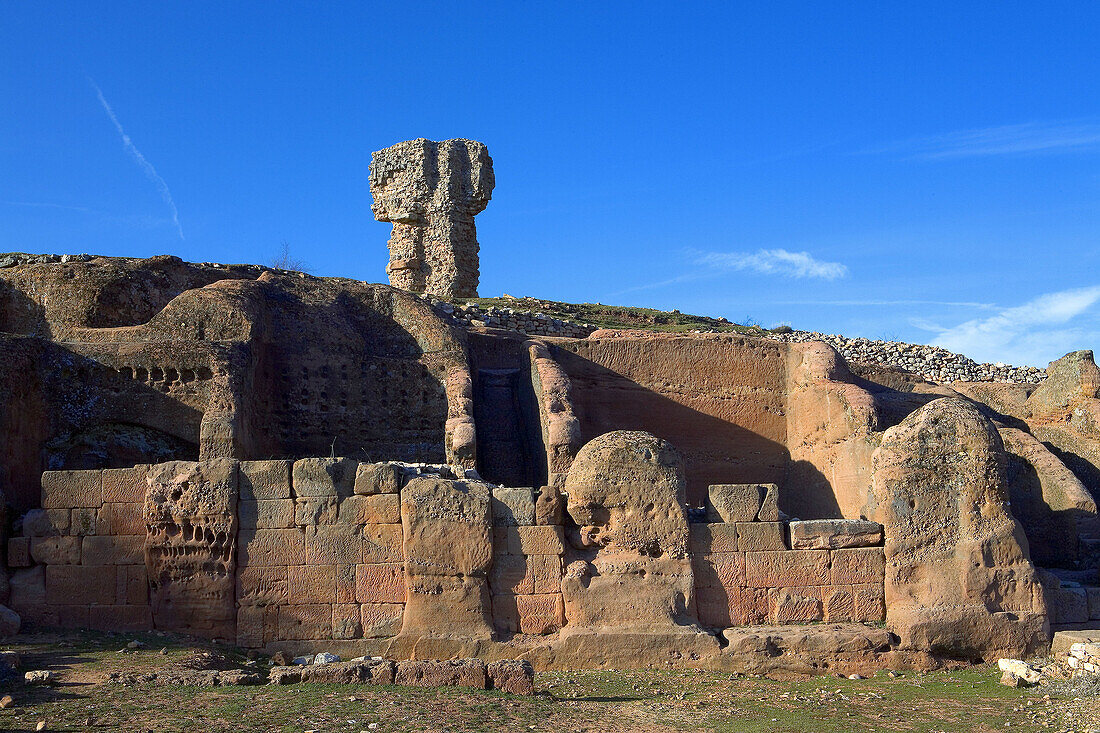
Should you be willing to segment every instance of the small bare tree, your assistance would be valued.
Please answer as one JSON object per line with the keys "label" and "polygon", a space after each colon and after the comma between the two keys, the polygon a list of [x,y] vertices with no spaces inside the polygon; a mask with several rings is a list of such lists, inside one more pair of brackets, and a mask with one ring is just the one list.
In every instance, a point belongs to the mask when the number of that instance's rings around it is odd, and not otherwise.
{"label": "small bare tree", "polygon": [[291,254],[289,242],[284,239],[281,243],[279,255],[270,262],[270,266],[276,269],[299,272],[310,272],[305,262],[296,258]]}

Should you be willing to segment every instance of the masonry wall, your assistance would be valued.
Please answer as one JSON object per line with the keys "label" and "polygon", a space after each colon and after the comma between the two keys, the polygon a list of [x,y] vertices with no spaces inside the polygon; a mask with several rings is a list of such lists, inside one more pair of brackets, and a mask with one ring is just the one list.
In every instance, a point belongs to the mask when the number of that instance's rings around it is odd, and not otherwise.
{"label": "masonry wall", "polygon": [[[202,634],[254,648],[392,639],[401,633],[408,592],[406,529],[403,518],[401,487],[416,476],[448,476],[448,467],[388,463],[371,464],[345,459],[179,462],[122,469],[45,472],[42,476],[42,507],[23,516],[21,534],[8,540],[7,561],[13,572],[11,605],[24,618],[40,625],[118,630],[164,629]],[[740,625],[884,620],[882,535],[856,536],[841,519],[840,528],[807,536],[806,523],[779,521],[775,486],[762,488],[761,503],[740,521],[712,506],[690,526],[696,609],[701,625],[718,629]],[[553,634],[567,625],[561,590],[563,570],[574,556],[560,512],[536,511],[537,492],[529,488],[492,489],[492,563],[484,579],[495,636]],[[229,526],[233,537],[219,536]]]}

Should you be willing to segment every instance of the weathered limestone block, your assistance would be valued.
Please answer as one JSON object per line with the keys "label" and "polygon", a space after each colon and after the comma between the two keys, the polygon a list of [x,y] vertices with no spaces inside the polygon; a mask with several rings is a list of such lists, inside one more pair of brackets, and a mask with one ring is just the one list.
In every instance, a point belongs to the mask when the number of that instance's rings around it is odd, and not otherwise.
{"label": "weathered limestone block", "polygon": [[401,635],[407,637],[440,637],[465,640],[492,638],[492,629],[487,578],[493,556],[489,485],[470,481],[459,481],[422,477],[411,480],[401,491],[401,498],[406,602]]}
{"label": "weathered limestone block", "polygon": [[385,563],[383,564],[361,564],[356,566],[356,591],[355,600],[360,603],[380,603],[387,604],[404,603],[406,599],[406,583],[404,567],[401,563]]}
{"label": "weathered limestone block", "polygon": [[883,548],[844,548],[830,552],[830,565],[829,580],[834,585],[852,585],[874,583],[880,583],[884,582],[885,564]]}
{"label": "weathered limestone block", "polygon": [[1043,645],[1047,634],[1046,608],[1023,532],[1008,510],[1002,441],[992,423],[970,403],[960,399],[946,398],[932,401],[886,432],[873,458],[873,488],[864,515],[883,524],[885,537],[885,596],[888,627],[900,636],[905,648],[987,658],[1025,656]]}
{"label": "weathered limestone block", "polygon": [[95,534],[100,535],[143,535],[146,531],[143,514],[143,504],[135,502],[125,503],[105,503],[97,512]]}
{"label": "weathered limestone block", "polygon": [[264,499],[266,500],[240,501],[238,505],[238,518],[241,529],[281,529],[293,527],[295,523],[295,502],[290,499]]}
{"label": "weathered limestone block", "polygon": [[738,549],[742,552],[775,551],[787,550],[786,535],[786,530],[783,523],[775,522],[740,522],[736,524]]}
{"label": "weathered limestone block", "polygon": [[136,565],[145,565],[145,535],[118,535],[116,536],[89,536],[83,538],[81,559],[82,565],[109,565],[113,566]]}
{"label": "weathered limestone block", "polygon": [[67,508],[62,509],[32,509],[25,514],[22,519],[22,532],[25,537],[44,537],[68,534],[71,520],[71,511]]}
{"label": "weathered limestone block", "polygon": [[402,482],[402,474],[399,467],[388,463],[380,463],[376,464],[360,463],[356,471],[353,490],[356,495],[395,494],[399,492]]}
{"label": "weathered limestone block", "polygon": [[528,555],[560,555],[564,553],[564,532],[562,527],[554,525],[537,526],[495,527],[493,531],[493,543],[495,552],[499,554]]}
{"label": "weathered limestone block", "polygon": [[479,275],[478,246],[473,218],[486,207],[495,184],[491,160],[483,143],[467,140],[431,141],[421,138],[400,143],[373,153],[370,169],[370,187],[374,202],[372,210],[377,220],[394,224],[389,242],[390,262],[387,268],[392,286],[415,292],[427,292],[443,297],[476,297]]}
{"label": "weathered limestone block", "polygon": [[736,524],[712,523],[707,524],[697,523],[689,524],[689,548],[692,556],[698,556],[713,553],[736,552],[738,548]]}
{"label": "weathered limestone block", "polygon": [[767,492],[765,486],[758,484],[722,484],[708,486],[707,509],[707,522],[751,522],[755,520],[763,504],[764,497]]}
{"label": "weathered limestone block", "polygon": [[237,602],[242,605],[267,606],[281,605],[289,603],[288,566],[275,566],[269,567],[250,565],[239,568],[236,575],[236,594]]}
{"label": "weathered limestone block", "polygon": [[791,549],[831,549],[857,547],[872,547],[882,543],[882,526],[877,523],[864,520],[821,519],[819,520],[793,521],[789,523]]}
{"label": "weathered limestone block", "polygon": [[593,439],[580,450],[566,478],[567,510],[579,528],[579,542],[585,549],[585,557],[569,565],[561,584],[568,623],[565,633],[600,630],[609,634],[637,631],[693,634],[693,576],[688,550],[689,529],[685,509],[685,482],[682,461],[677,451],[668,443],[646,432],[616,431]]}
{"label": "weathered limestone block", "polygon": [[84,536],[96,534],[96,519],[99,509],[89,508],[79,508],[71,510],[70,516],[69,534],[76,536]]}
{"label": "weathered limestone block", "polygon": [[362,633],[365,638],[381,638],[394,636],[400,632],[404,605],[397,603],[363,603],[360,607]]}
{"label": "weathered limestone block", "polygon": [[367,496],[357,495],[345,498],[339,505],[339,522],[343,524],[357,525],[370,524],[397,524],[401,522],[400,509],[400,497],[396,494],[376,494]]}
{"label": "weathered limestone block", "polygon": [[821,601],[817,598],[804,596],[787,589],[771,589],[769,593],[769,618],[772,623],[780,624],[820,622],[823,617]]}
{"label": "weathered limestone block", "polygon": [[295,497],[326,498],[345,497],[352,496],[358,463],[352,460],[344,458],[304,458],[294,462],[292,470],[292,489]]}
{"label": "weathered limestone block", "polygon": [[36,537],[31,539],[30,546],[30,555],[34,562],[48,565],[77,564],[81,563],[81,556],[82,538],[74,536],[62,536],[58,537]]}
{"label": "weathered limestone block", "polygon": [[740,552],[721,552],[693,557],[692,564],[696,589],[703,588],[736,588],[745,585],[745,554]]}
{"label": "weathered limestone block", "polygon": [[528,526],[535,525],[535,500],[533,488],[511,488],[497,487],[492,490],[492,513],[494,526]]}
{"label": "weathered limestone block", "polygon": [[8,540],[7,547],[7,566],[10,568],[20,568],[29,567],[32,563],[30,556],[30,538],[26,537],[13,537]]}
{"label": "weathered limestone block", "polygon": [[293,524],[300,527],[311,527],[336,524],[338,520],[339,509],[341,502],[337,497],[306,497],[294,500],[293,507]]}
{"label": "weathered limestone block", "polygon": [[265,460],[263,461],[242,461],[239,466],[240,497],[242,502],[247,501],[290,499],[292,495],[291,490],[291,460]]}
{"label": "weathered limestone block", "polygon": [[106,503],[134,503],[141,504],[144,500],[145,492],[147,485],[147,465],[140,465],[130,468],[105,469],[101,472],[102,490],[102,500]]}
{"label": "weathered limestone block", "polygon": [[787,551],[747,552],[745,558],[746,576],[746,585],[753,588],[774,588],[815,585],[829,576],[829,553],[824,550],[791,550]]}
{"label": "weathered limestone block", "polygon": [[278,607],[278,639],[283,640],[311,640],[328,638],[331,634],[332,608],[330,604],[299,604]]}
{"label": "weathered limestone block", "polygon": [[148,570],[153,620],[157,628],[225,639],[236,638],[235,567],[237,535],[238,465],[229,459],[216,459],[200,463],[171,462],[149,467],[144,512],[148,532],[145,542],[145,563]]}
{"label": "weathered limestone block", "polygon": [[103,503],[102,472],[98,470],[81,470],[77,471],[43,471],[41,482],[41,506],[46,509],[70,509],[78,507],[97,508]]}
{"label": "weathered limestone block", "polygon": [[1082,351],[1072,352],[1055,361],[1050,363],[1046,371],[1047,377],[1028,398],[1027,403],[1033,412],[1040,414],[1056,414],[1064,411],[1076,402],[1100,396],[1100,371],[1094,361],[1093,351]]}
{"label": "weathered limestone block", "polygon": [[1051,624],[1066,624],[1083,623],[1090,620],[1090,614],[1088,594],[1086,588],[1074,583],[1068,583],[1063,581],[1056,575],[1047,571],[1040,571],[1039,576],[1044,593]]}
{"label": "weathered limestone block", "polygon": [[260,567],[296,565],[305,563],[305,549],[304,534],[301,529],[241,529],[238,536],[238,564],[243,567]]}
{"label": "weathered limestone block", "polygon": [[503,660],[489,663],[486,668],[492,688],[516,695],[530,695],[534,693],[533,679],[534,671],[531,663],[526,660]]}
{"label": "weathered limestone block", "polygon": [[300,566],[288,566],[287,571],[289,604],[336,603],[336,574],[334,565],[302,565]]}
{"label": "weathered limestone block", "polygon": [[456,660],[410,660],[397,662],[394,684],[407,686],[430,687],[459,686],[480,689],[488,689],[488,677],[485,663],[478,659],[460,659]]}
{"label": "weathered limestone block", "polygon": [[565,505],[565,498],[557,487],[551,486],[546,486],[541,488],[537,497],[535,509],[536,513],[535,525],[546,526],[561,525],[564,519]]}

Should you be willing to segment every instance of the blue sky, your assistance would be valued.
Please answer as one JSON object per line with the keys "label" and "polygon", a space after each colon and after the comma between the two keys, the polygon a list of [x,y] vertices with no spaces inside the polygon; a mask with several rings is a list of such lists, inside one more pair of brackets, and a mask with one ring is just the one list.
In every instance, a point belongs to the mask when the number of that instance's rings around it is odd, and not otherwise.
{"label": "blue sky", "polygon": [[195,261],[264,262],[275,258],[284,239],[314,273],[384,282],[388,225],[372,220],[367,175],[371,152],[404,139],[466,137],[485,141],[495,162],[497,191],[477,223],[482,250],[481,293],[651,306],[849,335],[940,343],[981,360],[1041,365],[1071,349],[1100,347],[1100,5],[1093,3],[418,3],[8,2],[0,29],[0,250],[140,256],[170,253]]}

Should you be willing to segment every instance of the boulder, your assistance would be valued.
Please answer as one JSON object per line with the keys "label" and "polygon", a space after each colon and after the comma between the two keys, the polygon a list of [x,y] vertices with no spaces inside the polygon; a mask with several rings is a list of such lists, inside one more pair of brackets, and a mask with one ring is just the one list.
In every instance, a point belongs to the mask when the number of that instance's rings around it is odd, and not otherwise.
{"label": "boulder", "polygon": [[492,688],[517,695],[530,695],[534,693],[534,687],[533,683],[534,673],[532,665],[527,660],[502,660],[488,664],[486,669]]}
{"label": "boulder", "polygon": [[1043,594],[1028,553],[1028,544],[1022,529],[1009,512],[1003,443],[994,425],[970,402],[956,398],[935,399],[886,432],[872,459],[872,489],[864,515],[884,525],[886,568],[885,593],[888,628],[900,636],[903,647],[965,658],[1024,657],[1044,646],[1049,630]]}
{"label": "boulder", "polygon": [[6,606],[0,605],[0,638],[5,638],[18,634],[21,627],[21,621],[20,617],[17,613]]}

